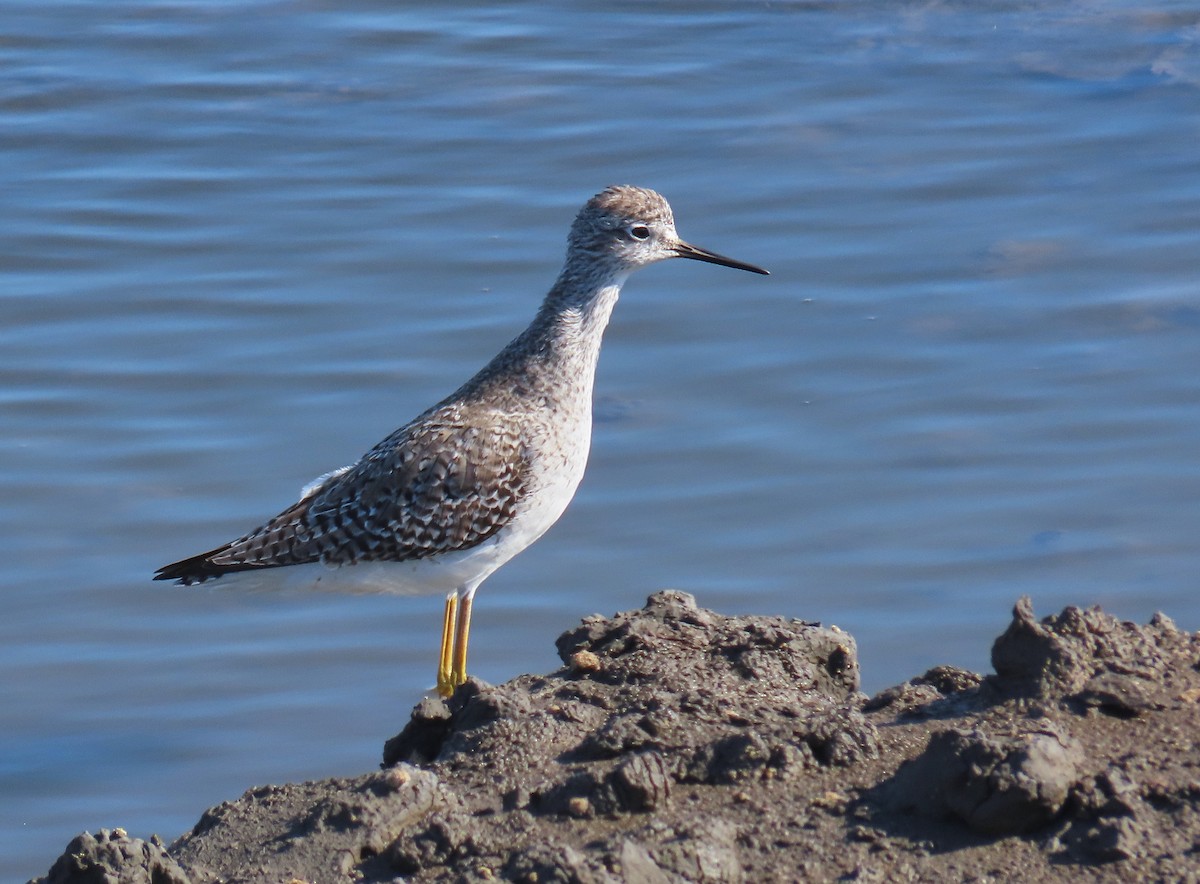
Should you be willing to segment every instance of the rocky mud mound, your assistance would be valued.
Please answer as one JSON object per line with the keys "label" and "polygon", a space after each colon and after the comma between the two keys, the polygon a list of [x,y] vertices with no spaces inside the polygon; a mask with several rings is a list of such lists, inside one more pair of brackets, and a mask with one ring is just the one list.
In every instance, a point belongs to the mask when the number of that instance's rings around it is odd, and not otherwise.
{"label": "rocky mud mound", "polygon": [[514,880],[532,882],[1098,880],[1200,880],[1200,670],[1200,641],[1160,615],[1143,627],[1074,607],[1038,622],[1025,598],[993,648],[993,677],[941,667],[869,699],[860,693],[855,643],[839,629],[768,617],[725,617],[700,608],[683,592],[661,592],[639,611],[589,619],[557,641],[564,668],[548,676],[524,676],[497,688],[471,680],[448,701],[423,699],[405,729],[385,745],[383,769],[357,778],[258,788],[206,812],[194,828],[168,847],[115,830],[77,837],[40,882],[189,883]]}

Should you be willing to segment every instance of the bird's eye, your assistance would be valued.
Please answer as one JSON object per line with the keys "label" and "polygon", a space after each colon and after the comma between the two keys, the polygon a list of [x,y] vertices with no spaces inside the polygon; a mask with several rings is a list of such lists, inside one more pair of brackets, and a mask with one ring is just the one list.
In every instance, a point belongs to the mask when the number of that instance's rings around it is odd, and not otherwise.
{"label": "bird's eye", "polygon": [[628,228],[628,233],[631,238],[635,240],[642,241],[648,239],[650,235],[650,231],[648,227],[643,225],[636,225]]}

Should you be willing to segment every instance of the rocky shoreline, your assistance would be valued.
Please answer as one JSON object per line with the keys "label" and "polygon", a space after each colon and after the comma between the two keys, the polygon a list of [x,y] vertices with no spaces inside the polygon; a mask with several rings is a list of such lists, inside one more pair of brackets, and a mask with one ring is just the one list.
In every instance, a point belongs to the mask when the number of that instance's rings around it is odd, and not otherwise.
{"label": "rocky shoreline", "polygon": [[589,619],[557,640],[564,668],[544,676],[523,676],[498,687],[471,680],[448,701],[425,698],[402,733],[386,742],[382,769],[356,777],[258,788],[207,811],[192,829],[169,846],[115,829],[77,836],[39,882],[157,884],[512,880],[525,882],[952,881],[1200,881],[1200,639],[1159,614],[1142,626],[1076,607],[1039,621],[1024,598],[993,648],[994,676],[941,666],[869,698],[860,693],[855,641],[837,629],[770,617],[726,617],[699,607],[685,592],[655,593],[642,610]]}

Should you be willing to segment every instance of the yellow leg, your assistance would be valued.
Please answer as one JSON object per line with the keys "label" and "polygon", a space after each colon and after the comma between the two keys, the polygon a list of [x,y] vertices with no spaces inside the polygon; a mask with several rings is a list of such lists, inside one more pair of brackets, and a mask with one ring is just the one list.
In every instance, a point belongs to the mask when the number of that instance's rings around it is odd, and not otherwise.
{"label": "yellow leg", "polygon": [[448,697],[453,693],[456,686],[452,671],[452,667],[455,656],[453,647],[456,635],[456,627],[458,608],[458,599],[456,593],[451,593],[446,597],[437,680],[437,689],[439,694],[444,697]]}
{"label": "yellow leg", "polygon": [[454,650],[451,677],[454,689],[466,682],[466,667],[469,631],[473,602],[473,593],[467,593],[460,601],[455,627]]}

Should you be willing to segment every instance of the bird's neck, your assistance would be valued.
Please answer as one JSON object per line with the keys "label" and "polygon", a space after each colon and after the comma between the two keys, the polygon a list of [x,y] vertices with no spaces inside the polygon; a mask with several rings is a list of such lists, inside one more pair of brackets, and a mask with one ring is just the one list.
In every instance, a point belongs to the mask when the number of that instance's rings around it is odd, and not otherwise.
{"label": "bird's neck", "polygon": [[529,330],[538,340],[539,348],[556,371],[587,375],[589,379],[595,370],[604,333],[628,273],[593,274],[582,278],[574,275],[569,264],[550,290]]}
{"label": "bird's neck", "polygon": [[573,276],[565,269],[545,298],[534,323],[550,342],[579,344],[586,340],[594,345],[597,350],[628,273],[580,279]]}
{"label": "bird's neck", "polygon": [[528,402],[590,413],[593,383],[604,331],[618,299],[621,286],[628,274],[612,274],[584,282],[564,271],[547,295],[532,323],[457,394],[469,397],[484,395],[487,389],[499,383]]}

